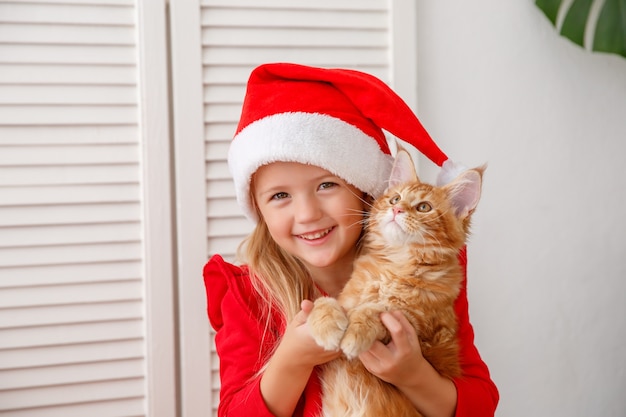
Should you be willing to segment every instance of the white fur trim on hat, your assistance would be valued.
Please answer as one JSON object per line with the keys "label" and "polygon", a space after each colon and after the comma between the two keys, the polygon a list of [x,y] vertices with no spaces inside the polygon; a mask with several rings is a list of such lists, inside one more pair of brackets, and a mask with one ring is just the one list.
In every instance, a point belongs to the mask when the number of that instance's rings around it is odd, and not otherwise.
{"label": "white fur trim on hat", "polygon": [[361,190],[377,198],[384,191],[393,161],[392,156],[382,151],[376,140],[354,126],[337,118],[318,113],[290,112],[274,114],[251,123],[237,134],[231,144],[228,157],[229,167],[234,180],[238,202],[248,218],[256,222],[258,218],[250,200],[250,183],[252,174],[261,166],[274,162],[296,162],[318,166],[340,177]]}
{"label": "white fur trim on hat", "polygon": [[443,164],[437,176],[436,183],[437,186],[442,186],[450,183],[459,175],[463,172],[469,168],[458,162],[454,162],[448,159]]}

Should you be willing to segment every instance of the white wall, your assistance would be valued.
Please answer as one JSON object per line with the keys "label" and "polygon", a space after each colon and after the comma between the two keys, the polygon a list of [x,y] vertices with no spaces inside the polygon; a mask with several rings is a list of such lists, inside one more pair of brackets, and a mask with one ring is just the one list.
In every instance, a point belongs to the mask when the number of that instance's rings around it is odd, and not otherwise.
{"label": "white wall", "polygon": [[[532,1],[479,0],[470,2],[441,2],[418,0],[418,92],[420,118],[449,156],[474,166],[488,161],[483,197],[476,214],[470,248],[469,285],[470,311],[477,335],[477,344],[502,393],[497,416],[624,416],[626,412],[626,362],[623,344],[626,333],[626,222],[624,212],[626,198],[626,59],[617,56],[586,52],[558,34]],[[434,174],[428,167],[425,175]]]}

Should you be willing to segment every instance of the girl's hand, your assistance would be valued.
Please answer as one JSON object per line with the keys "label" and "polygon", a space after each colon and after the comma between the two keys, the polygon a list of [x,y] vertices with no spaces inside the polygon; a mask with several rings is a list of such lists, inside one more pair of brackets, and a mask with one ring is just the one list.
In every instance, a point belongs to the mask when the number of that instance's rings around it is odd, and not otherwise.
{"label": "girl's hand", "polygon": [[327,351],[323,348],[317,345],[310,333],[310,329],[306,323],[309,315],[313,307],[313,303],[309,300],[304,300],[301,304],[301,310],[288,325],[279,346],[277,353],[289,356],[293,364],[299,364],[303,366],[312,367],[327,362],[340,356],[341,351]]}
{"label": "girl's hand", "polygon": [[456,387],[452,381],[440,375],[423,356],[417,335],[413,328],[402,312],[398,311],[381,313],[381,320],[390,333],[392,340],[386,346],[377,340],[370,349],[359,356],[360,360],[369,371],[378,377],[394,385],[407,396],[421,415],[431,417],[449,417],[455,414],[457,398]]}
{"label": "girl's hand", "polygon": [[368,351],[362,353],[359,357],[365,367],[372,373],[383,380],[394,385],[412,385],[416,378],[420,376],[420,371],[425,365],[430,366],[423,356],[421,350],[418,338],[415,330],[401,311],[394,311],[381,313],[381,320],[391,335],[391,341],[386,345],[377,340]]}
{"label": "girl's hand", "polygon": [[341,351],[329,352],[318,346],[311,335],[306,321],[313,307],[312,301],[304,300],[301,305],[301,310],[288,325],[282,338],[261,378],[260,387],[263,398],[269,410],[277,417],[288,416],[292,415],[315,366],[329,361],[339,356]]}

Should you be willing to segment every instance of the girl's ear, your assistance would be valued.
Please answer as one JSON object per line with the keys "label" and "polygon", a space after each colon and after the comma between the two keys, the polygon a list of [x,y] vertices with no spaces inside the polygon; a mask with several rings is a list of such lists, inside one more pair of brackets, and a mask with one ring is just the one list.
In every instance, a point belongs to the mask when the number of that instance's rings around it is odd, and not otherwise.
{"label": "girl's ear", "polygon": [[447,192],[457,217],[463,219],[469,216],[475,209],[480,199],[481,194],[482,178],[484,167],[480,167],[464,171],[457,176],[452,182],[443,187]]}
{"label": "girl's ear", "polygon": [[388,183],[388,189],[398,185],[410,182],[419,181],[412,158],[408,152],[402,149],[399,149],[395,158]]}

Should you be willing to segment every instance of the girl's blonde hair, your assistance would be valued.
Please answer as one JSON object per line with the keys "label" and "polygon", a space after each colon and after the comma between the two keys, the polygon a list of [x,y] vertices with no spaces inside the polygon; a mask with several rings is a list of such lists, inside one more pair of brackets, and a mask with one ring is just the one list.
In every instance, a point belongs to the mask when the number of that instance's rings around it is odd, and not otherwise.
{"label": "girl's blonde hair", "polygon": [[253,286],[258,293],[264,306],[267,319],[277,313],[279,317],[284,318],[285,324],[291,321],[300,310],[300,304],[305,299],[315,300],[320,294],[304,264],[296,258],[285,251],[275,242],[271,236],[264,220],[261,216],[254,230],[242,243],[239,248],[238,255],[245,260],[248,266]]}

